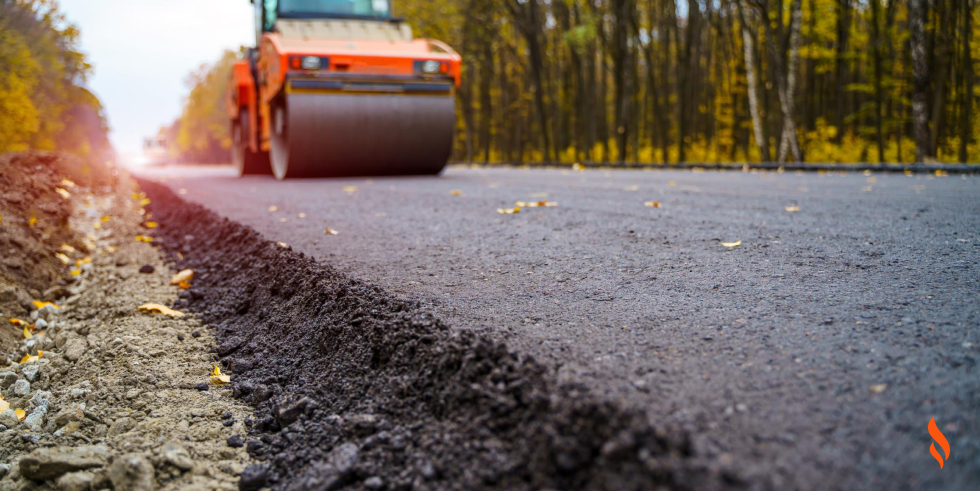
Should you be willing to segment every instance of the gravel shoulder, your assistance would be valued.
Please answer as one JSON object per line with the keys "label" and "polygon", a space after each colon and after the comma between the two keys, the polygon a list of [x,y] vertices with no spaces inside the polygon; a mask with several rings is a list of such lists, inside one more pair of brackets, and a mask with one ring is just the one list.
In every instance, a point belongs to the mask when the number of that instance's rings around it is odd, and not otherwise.
{"label": "gravel shoulder", "polygon": [[[244,448],[244,421],[252,410],[233,398],[230,385],[213,384],[209,375],[217,363],[213,351],[215,343],[208,327],[192,314],[179,318],[137,310],[148,301],[170,306],[177,298],[179,288],[170,284],[173,272],[150,243],[134,239],[150,232],[146,225],[153,219],[142,209],[141,196],[131,197],[125,180],[121,186],[94,191],[80,184],[72,189],[71,206],[59,239],[37,242],[47,258],[61,252],[70,260],[66,265],[57,260],[56,289],[46,297],[53,305],[12,306],[3,312],[4,331],[17,333],[4,346],[3,355],[9,362],[0,368],[0,392],[5,410],[0,412],[0,490],[174,489],[238,489],[238,475],[251,461]],[[25,321],[31,336],[26,338],[22,327],[8,324],[8,315]],[[43,279],[31,278],[37,285],[22,287],[24,292],[41,293]],[[6,235],[19,230],[8,227],[16,215],[7,215],[0,229]],[[77,245],[70,250],[60,248],[61,240]],[[40,214],[38,222],[54,218]]]}

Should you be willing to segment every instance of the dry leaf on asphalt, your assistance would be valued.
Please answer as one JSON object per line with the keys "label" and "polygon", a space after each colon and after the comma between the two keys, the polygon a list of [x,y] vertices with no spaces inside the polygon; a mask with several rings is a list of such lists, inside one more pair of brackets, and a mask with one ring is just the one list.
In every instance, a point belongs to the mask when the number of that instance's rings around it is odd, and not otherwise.
{"label": "dry leaf on asphalt", "polygon": [[173,317],[179,318],[184,317],[184,313],[172,309],[163,305],[155,303],[147,303],[138,307],[138,310],[162,314]]}
{"label": "dry leaf on asphalt", "polygon": [[298,213],[297,217],[301,219],[304,218],[306,218],[306,214],[302,212]]}
{"label": "dry leaf on asphalt", "polygon": [[576,164],[573,164],[572,169],[575,171],[580,171],[580,172],[585,170],[585,167],[578,163],[574,163]]}
{"label": "dry leaf on asphalt", "polygon": [[60,248],[61,251],[69,253],[73,253],[77,251],[76,250],[75,248],[67,244],[63,244]]}
{"label": "dry leaf on asphalt", "polygon": [[185,282],[189,282],[194,276],[194,271],[190,269],[186,269],[179,272],[172,277],[170,281],[170,285],[178,285]]}
{"label": "dry leaf on asphalt", "polygon": [[458,196],[462,195],[462,191],[457,189],[458,190],[453,190],[449,193],[454,196]]}
{"label": "dry leaf on asphalt", "polygon": [[14,318],[10,318],[9,321],[12,324],[19,327],[22,326],[27,325],[28,323],[20,319]]}
{"label": "dry leaf on asphalt", "polygon": [[23,328],[23,337],[26,339],[30,339],[32,336],[32,334],[29,326],[25,325]]}
{"label": "dry leaf on asphalt", "polygon": [[277,245],[282,248],[287,248],[289,247],[287,243],[283,242],[277,242]]}
{"label": "dry leaf on asphalt", "polygon": [[26,417],[26,412],[22,409],[15,409],[15,413],[17,417],[20,421],[23,421]]}
{"label": "dry leaf on asphalt", "polygon": [[219,385],[222,385],[230,383],[230,376],[222,374],[219,367],[215,366],[210,377],[212,382]]}
{"label": "dry leaf on asphalt", "polygon": [[144,226],[149,229],[153,229],[157,228],[158,224],[158,223],[153,221],[149,221],[144,223]]}
{"label": "dry leaf on asphalt", "polygon": [[71,195],[68,191],[60,187],[55,189],[55,190],[61,197],[65,199],[69,199]]}
{"label": "dry leaf on asphalt", "polygon": [[731,242],[721,242],[721,245],[727,248],[733,248],[738,247],[742,245],[742,240],[737,240],[739,241]]}
{"label": "dry leaf on asphalt", "polygon": [[800,210],[799,206],[792,205],[794,206],[789,206],[785,207],[785,211],[790,212],[799,212]]}
{"label": "dry leaf on asphalt", "polygon": [[187,290],[191,288],[191,284],[189,282],[185,281],[183,282],[182,282],[177,285],[179,289],[183,290]]}
{"label": "dry leaf on asphalt", "polygon": [[136,241],[140,242],[149,243],[153,241],[153,238],[149,236],[138,235],[137,237],[136,235]]}
{"label": "dry leaf on asphalt", "polygon": [[279,208],[277,206],[273,205],[267,208],[268,211],[272,213],[277,212],[278,212]]}
{"label": "dry leaf on asphalt", "polygon": [[30,227],[34,227],[35,226],[37,222],[37,218],[35,217],[31,217],[28,222],[28,224]]}
{"label": "dry leaf on asphalt", "polygon": [[75,183],[67,179],[61,179],[63,180],[59,183],[63,186],[69,188],[73,188],[77,185]]}
{"label": "dry leaf on asphalt", "polygon": [[515,207],[513,208],[498,208],[497,211],[500,214],[515,214],[520,212],[520,207]]}
{"label": "dry leaf on asphalt", "polygon": [[873,385],[869,386],[869,391],[876,394],[881,393],[888,387],[888,384],[875,384],[877,385]]}
{"label": "dry leaf on asphalt", "polygon": [[656,201],[649,201],[644,203],[644,205],[647,207],[660,208],[660,203]]}
{"label": "dry leaf on asphalt", "polygon": [[58,259],[64,264],[66,265],[70,263],[71,261],[69,257],[61,253],[56,253],[55,256]]}
{"label": "dry leaf on asphalt", "polygon": [[668,185],[672,187],[676,186],[676,182],[672,180],[668,182]]}
{"label": "dry leaf on asphalt", "polygon": [[328,227],[324,230],[325,235],[338,235],[339,232]]}
{"label": "dry leaf on asphalt", "polygon": [[354,193],[359,189],[355,186],[344,186],[343,191],[348,192],[346,193],[352,194]]}

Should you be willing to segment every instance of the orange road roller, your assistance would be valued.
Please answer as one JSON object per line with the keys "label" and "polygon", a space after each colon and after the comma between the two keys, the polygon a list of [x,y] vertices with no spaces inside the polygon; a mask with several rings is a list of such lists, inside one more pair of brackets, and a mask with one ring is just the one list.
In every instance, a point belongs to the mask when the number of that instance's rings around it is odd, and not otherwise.
{"label": "orange road roller", "polygon": [[399,175],[433,175],[442,172],[451,154],[456,123],[455,94],[460,85],[461,56],[441,41],[414,38],[411,27],[402,19],[391,16],[391,0],[252,0],[255,10],[257,48],[250,48],[232,71],[227,106],[232,132],[232,159],[240,175],[272,173],[276,178]]}

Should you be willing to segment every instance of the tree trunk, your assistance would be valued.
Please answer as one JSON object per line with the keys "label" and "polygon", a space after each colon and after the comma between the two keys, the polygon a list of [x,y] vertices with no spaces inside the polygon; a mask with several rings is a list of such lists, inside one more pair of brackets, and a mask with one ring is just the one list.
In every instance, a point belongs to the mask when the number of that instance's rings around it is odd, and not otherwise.
{"label": "tree trunk", "polygon": [[912,113],[913,131],[916,144],[916,161],[922,163],[930,153],[929,146],[930,137],[928,125],[928,94],[929,78],[928,61],[926,55],[925,28],[926,0],[909,0],[909,16],[910,46],[913,69],[913,75],[914,85],[912,97]]}
{"label": "tree trunk", "polygon": [[875,100],[875,116],[876,134],[878,154],[878,162],[884,165],[884,140],[882,124],[882,73],[880,19],[880,9],[879,0],[871,0],[872,16],[872,49],[874,70]]}
{"label": "tree trunk", "polygon": [[837,0],[837,27],[836,68],[837,85],[836,90],[836,119],[837,133],[834,139],[838,145],[843,141],[846,107],[846,96],[847,76],[846,55],[848,47],[850,24],[850,0]]}
{"label": "tree trunk", "polygon": [[749,110],[751,116],[755,138],[760,154],[761,162],[767,162],[771,161],[768,142],[764,134],[764,123],[760,115],[754,55],[755,48],[754,35],[751,28],[747,23],[748,16],[744,14],[743,0],[738,0],[736,6],[738,11],[743,41],[743,46],[746,70]]}
{"label": "tree trunk", "polygon": [[968,146],[972,136],[971,119],[973,107],[973,64],[971,51],[970,40],[972,33],[972,18],[973,0],[963,0],[963,33],[962,37],[963,75],[963,99],[961,111],[959,161],[963,163],[968,163]]}
{"label": "tree trunk", "polygon": [[629,32],[628,23],[628,2],[624,0],[612,0],[612,5],[614,17],[614,23],[612,49],[613,62],[614,112],[617,149],[617,160],[621,163],[626,160],[627,144],[629,136],[629,94],[626,86],[628,74],[626,73],[628,64],[627,40]]}

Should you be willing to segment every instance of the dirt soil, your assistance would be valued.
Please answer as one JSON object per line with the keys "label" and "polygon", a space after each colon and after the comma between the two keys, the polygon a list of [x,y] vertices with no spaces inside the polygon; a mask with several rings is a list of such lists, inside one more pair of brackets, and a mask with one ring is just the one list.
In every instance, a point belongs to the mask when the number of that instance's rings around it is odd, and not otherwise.
{"label": "dirt soil", "polygon": [[[28,268],[13,268],[12,284],[28,297],[27,305],[17,304],[18,314],[35,329],[26,340],[21,326],[12,326],[3,318],[6,343],[3,356],[16,361],[0,368],[0,490],[175,489],[237,489],[239,473],[251,462],[244,448],[244,421],[251,409],[232,398],[232,387],[211,381],[215,342],[207,326],[192,315],[177,318],[136,309],[148,301],[172,306],[179,288],[169,284],[174,272],[164,264],[157,249],[133,238],[147,233],[148,216],[137,198],[76,186],[68,199],[49,200],[46,189],[66,175],[16,159],[2,158],[0,177],[6,189],[20,189],[12,202],[6,190],[0,198],[5,214],[0,233],[5,247],[20,247],[24,262],[45,273],[40,277]],[[31,301],[50,286],[46,280],[61,288],[55,305],[36,308]],[[32,206],[37,210],[37,229],[17,223]],[[46,261],[59,250],[71,260],[68,265]],[[62,242],[79,244],[74,251],[60,250]]]}
{"label": "dirt soil", "polygon": [[267,485],[277,489],[652,489],[662,486],[675,489],[766,488],[768,483],[745,480],[722,459],[704,459],[693,453],[688,434],[659,425],[609,402],[601,402],[579,385],[558,382],[553,372],[541,364],[473,331],[452,329],[416,303],[396,298],[379,287],[353,280],[281,243],[268,242],[252,229],[220,217],[198,205],[185,202],[162,185],[147,181],[140,183],[154,202],[149,208],[160,224],[155,241],[178,266],[197,271],[192,289],[182,293],[176,307],[197,312],[216,330],[220,360],[233,374],[234,395],[255,406],[247,449],[264,463],[251,466],[242,474],[241,489],[255,489]]}

